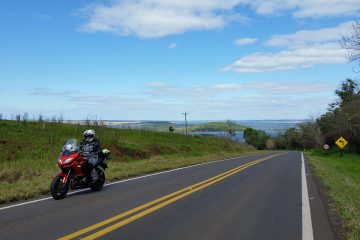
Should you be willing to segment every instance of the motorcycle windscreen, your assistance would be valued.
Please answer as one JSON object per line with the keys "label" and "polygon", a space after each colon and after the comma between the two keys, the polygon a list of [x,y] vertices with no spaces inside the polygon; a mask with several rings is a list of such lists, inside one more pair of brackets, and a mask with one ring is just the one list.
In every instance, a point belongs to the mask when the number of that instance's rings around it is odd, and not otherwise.
{"label": "motorcycle windscreen", "polygon": [[66,141],[63,147],[62,152],[63,154],[68,155],[76,151],[77,149],[77,140],[75,139],[70,139]]}

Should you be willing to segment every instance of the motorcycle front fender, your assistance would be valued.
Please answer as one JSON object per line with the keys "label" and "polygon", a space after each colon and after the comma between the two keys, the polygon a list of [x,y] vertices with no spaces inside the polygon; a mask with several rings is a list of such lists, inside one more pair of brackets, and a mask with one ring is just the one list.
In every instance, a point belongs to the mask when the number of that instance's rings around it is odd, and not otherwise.
{"label": "motorcycle front fender", "polygon": [[65,177],[67,175],[65,173],[61,172],[56,175],[60,177]]}

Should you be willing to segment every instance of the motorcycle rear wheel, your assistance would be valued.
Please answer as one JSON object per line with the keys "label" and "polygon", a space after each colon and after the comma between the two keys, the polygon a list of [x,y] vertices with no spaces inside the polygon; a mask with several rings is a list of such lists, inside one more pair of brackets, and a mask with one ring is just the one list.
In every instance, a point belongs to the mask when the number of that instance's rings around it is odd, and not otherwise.
{"label": "motorcycle rear wheel", "polygon": [[55,200],[59,200],[64,198],[66,195],[69,189],[69,184],[67,183],[63,184],[61,180],[62,180],[62,177],[58,176],[56,176],[53,180],[50,187],[50,191],[52,196]]}
{"label": "motorcycle rear wheel", "polygon": [[90,187],[93,191],[97,191],[101,190],[105,182],[105,176],[104,172],[100,169],[98,169],[99,178],[95,183],[90,186]]}

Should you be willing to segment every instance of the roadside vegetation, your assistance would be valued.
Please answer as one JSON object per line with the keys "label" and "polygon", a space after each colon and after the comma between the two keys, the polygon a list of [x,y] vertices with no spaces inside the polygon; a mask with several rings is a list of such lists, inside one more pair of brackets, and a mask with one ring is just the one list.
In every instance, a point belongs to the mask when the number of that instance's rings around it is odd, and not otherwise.
{"label": "roadside vegetation", "polygon": [[328,152],[317,150],[311,152],[305,153],[313,170],[321,179],[325,186],[328,193],[336,207],[336,211],[342,220],[343,226],[348,232],[347,240],[360,240],[360,155],[346,152],[341,158],[339,151]]}
{"label": "roadside vegetation", "polygon": [[46,122],[41,119],[36,121],[30,121],[26,113],[14,121],[0,120],[0,203],[32,198],[44,194],[48,194],[51,181],[58,171],[56,161],[65,140],[73,137],[81,141],[83,130],[90,128],[95,128],[97,137],[101,142],[103,147],[108,148],[112,153],[112,159],[108,161],[109,168],[106,173],[108,180],[116,180],[158,171],[180,167],[207,161],[248,154],[254,152],[254,148],[229,139],[206,136],[187,136],[175,133],[140,130],[119,129],[107,128],[98,124],[89,126],[77,124],[66,124],[62,121],[52,122]]}
{"label": "roadside vegetation", "polygon": [[326,144],[329,145],[330,149],[337,148],[335,141],[340,137],[344,138],[350,143],[347,147],[348,151],[360,154],[360,85],[358,81],[351,79],[347,79],[340,84],[339,88],[334,91],[338,98],[336,102],[329,104],[328,112],[316,119],[300,123],[294,128],[287,129],[285,133],[276,137],[272,137],[263,131],[256,130],[249,128],[245,129],[244,134],[245,142],[254,146],[258,149],[280,149],[303,150],[307,150],[321,148]]}

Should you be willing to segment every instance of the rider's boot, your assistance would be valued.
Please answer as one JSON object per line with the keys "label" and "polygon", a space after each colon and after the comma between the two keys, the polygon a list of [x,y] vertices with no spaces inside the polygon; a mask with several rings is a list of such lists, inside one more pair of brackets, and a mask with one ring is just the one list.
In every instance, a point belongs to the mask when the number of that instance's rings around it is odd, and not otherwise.
{"label": "rider's boot", "polygon": [[93,169],[92,170],[90,174],[91,178],[91,185],[97,182],[97,181],[99,177],[97,172],[95,168]]}

